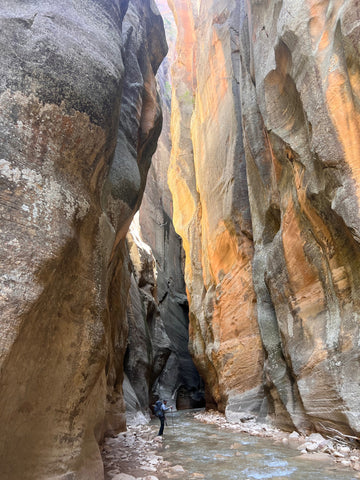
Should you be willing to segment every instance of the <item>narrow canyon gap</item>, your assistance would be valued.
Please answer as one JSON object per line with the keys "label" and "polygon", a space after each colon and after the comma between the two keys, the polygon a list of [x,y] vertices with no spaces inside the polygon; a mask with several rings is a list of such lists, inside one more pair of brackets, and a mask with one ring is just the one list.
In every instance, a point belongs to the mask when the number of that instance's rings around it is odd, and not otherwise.
{"label": "narrow canyon gap", "polygon": [[[0,5],[0,121],[1,315],[0,354],[0,473],[3,480],[34,479],[98,480],[104,477],[98,445],[104,436],[126,429],[126,414],[141,419],[156,396],[178,396],[179,406],[195,406],[202,385],[186,349],[188,313],[190,353],[205,384],[206,406],[216,407],[234,422],[252,415],[287,429],[359,436],[359,345],[360,253],[359,249],[360,9],[357,1],[277,0],[168,0],[177,27],[176,52],[171,57],[171,113],[166,61],[154,79],[167,52],[163,21],[153,0],[65,0],[58,8],[45,0],[23,2],[15,0]],[[138,208],[144,241],[152,246],[152,254],[130,225]],[[163,115],[160,107],[159,90],[163,97]],[[158,152],[153,157],[163,124]]]}
{"label": "narrow canyon gap", "polygon": [[163,16],[169,51],[157,73],[157,78],[163,115],[163,126],[147,177],[147,182],[139,214],[130,228],[128,240],[134,273],[134,278],[130,290],[128,313],[129,333],[128,346],[124,366],[127,379],[124,395],[127,406],[128,422],[145,421],[142,417],[142,411],[149,419],[148,408],[159,398],[165,398],[173,408],[192,408],[204,406],[203,384],[197,372],[188,350],[188,306],[184,278],[184,255],[181,239],[175,232],[172,220],[172,199],[167,182],[167,171],[169,166],[171,147],[170,122],[171,110],[171,84],[170,65],[174,54],[176,35],[176,26],[170,9],[165,1],[157,3]]}

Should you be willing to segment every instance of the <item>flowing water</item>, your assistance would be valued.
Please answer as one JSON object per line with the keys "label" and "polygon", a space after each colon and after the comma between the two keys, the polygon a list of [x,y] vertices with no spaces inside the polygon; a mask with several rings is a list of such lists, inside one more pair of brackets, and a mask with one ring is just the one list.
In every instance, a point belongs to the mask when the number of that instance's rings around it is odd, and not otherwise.
{"label": "flowing water", "polygon": [[175,479],[202,478],[206,480],[252,480],[257,479],[288,480],[355,480],[359,478],[354,471],[327,461],[304,459],[298,450],[274,443],[271,439],[260,438],[231,430],[223,429],[215,425],[201,423],[193,418],[194,412],[185,411],[168,415],[163,441],[163,450],[161,454],[165,460],[169,461],[174,465],[181,465],[188,473],[170,477]]}

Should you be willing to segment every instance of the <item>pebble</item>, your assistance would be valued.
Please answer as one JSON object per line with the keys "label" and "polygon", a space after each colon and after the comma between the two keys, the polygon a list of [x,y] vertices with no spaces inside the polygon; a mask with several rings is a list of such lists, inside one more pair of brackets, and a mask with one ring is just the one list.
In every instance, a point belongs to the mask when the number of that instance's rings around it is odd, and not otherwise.
{"label": "pebble", "polygon": [[338,451],[334,451],[333,456],[339,458],[343,458],[345,457],[344,454],[343,454]]}
{"label": "pebble", "polygon": [[113,477],[112,476],[112,480],[136,480],[136,477],[124,473],[120,473]]}
{"label": "pebble", "polygon": [[345,446],[340,446],[339,449],[340,452],[344,454],[348,454],[352,451],[351,450],[349,447]]}
{"label": "pebble", "polygon": [[305,447],[306,451],[310,452],[314,452],[318,450],[319,446],[318,444],[310,442],[307,442],[302,446]]}
{"label": "pebble", "polygon": [[152,472],[156,472],[157,470],[157,468],[153,466],[149,465],[145,466],[140,466],[140,469],[145,470]]}
{"label": "pebble", "polygon": [[176,465],[176,466],[170,468],[170,470],[174,472],[185,473],[185,472],[184,468],[180,465]]}
{"label": "pebble", "polygon": [[232,444],[230,448],[231,449],[239,449],[243,446],[239,443],[236,442]]}
{"label": "pebble", "polygon": [[327,441],[321,434],[317,433],[313,433],[308,436],[308,440],[311,442],[316,443],[320,445],[323,444],[325,445]]}

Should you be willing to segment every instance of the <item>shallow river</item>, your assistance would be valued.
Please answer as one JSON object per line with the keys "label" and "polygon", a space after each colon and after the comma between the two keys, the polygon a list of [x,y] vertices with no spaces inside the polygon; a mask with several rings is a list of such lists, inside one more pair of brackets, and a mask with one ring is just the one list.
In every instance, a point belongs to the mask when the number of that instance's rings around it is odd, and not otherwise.
{"label": "shallow river", "polygon": [[161,453],[164,459],[169,461],[174,465],[182,465],[190,474],[180,474],[178,479],[197,478],[196,473],[206,475],[197,477],[207,480],[244,480],[263,479],[282,480],[286,479],[295,480],[356,480],[360,477],[352,470],[338,466],[333,463],[304,459],[298,450],[276,444],[272,440],[260,438],[231,430],[222,429],[215,425],[201,423],[195,420],[192,412],[175,412],[172,417],[170,413],[167,420],[168,425],[165,429],[163,440],[164,449]]}

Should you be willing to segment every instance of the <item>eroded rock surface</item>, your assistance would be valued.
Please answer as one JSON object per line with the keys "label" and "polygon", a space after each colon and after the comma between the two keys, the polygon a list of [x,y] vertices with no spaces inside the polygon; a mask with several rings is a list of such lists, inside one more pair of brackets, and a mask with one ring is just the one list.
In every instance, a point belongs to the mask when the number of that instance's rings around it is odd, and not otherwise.
{"label": "eroded rock surface", "polygon": [[97,443],[106,431],[117,431],[125,426],[125,408],[121,390],[127,330],[126,315],[127,296],[130,280],[124,245],[126,231],[140,202],[150,161],[161,127],[161,116],[154,75],[166,51],[163,23],[153,2],[136,0],[107,2],[86,0],[82,2],[65,1],[57,5],[44,1],[15,2],[4,2],[0,8],[1,74],[0,78],[1,276],[1,375],[0,418],[1,422],[0,477],[5,480],[56,478],[98,480],[103,478],[103,469]]}
{"label": "eroded rock surface", "polygon": [[182,236],[186,255],[186,277],[190,306],[192,352],[212,398],[218,407],[234,417],[252,409],[262,415],[271,414],[283,428],[334,433],[334,428],[350,435],[359,435],[359,234],[358,173],[359,141],[359,4],[354,1],[279,1],[235,2],[230,0],[193,2],[171,0],[179,31],[177,63],[173,67],[174,92],[172,126],[173,147],[169,183],[174,199],[174,220],[177,231]]}
{"label": "eroded rock surface", "polygon": [[[277,415],[284,409],[292,423],[300,429],[308,427],[329,433],[334,427],[346,433],[359,433],[359,371],[357,367],[359,360],[359,245],[358,174],[353,162],[360,152],[356,130],[359,95],[359,5],[353,1],[325,3],[312,1],[291,3],[287,1],[256,4],[242,16],[244,34],[241,40],[242,59],[243,119],[249,189],[255,250],[254,261],[254,283],[257,294],[258,319],[267,356],[266,369],[267,383]],[[247,98],[257,99],[251,105]]]}
{"label": "eroded rock surface", "polygon": [[181,238],[175,231],[172,219],[173,215],[172,197],[167,182],[167,172],[169,167],[171,147],[170,128],[171,100],[171,84],[170,65],[175,55],[175,49],[176,29],[171,11],[166,4],[166,0],[157,2],[164,19],[166,35],[169,48],[168,56],[160,66],[157,76],[162,103],[163,119],[163,128],[159,139],[157,151],[154,155],[147,179],[147,183],[140,211],[140,222],[142,238],[150,245],[156,262],[156,279],[157,285],[156,294],[160,315],[171,343],[171,354],[165,367],[153,387],[153,399],[166,398],[175,408],[192,408],[204,406],[203,384],[191,358],[188,347],[189,336],[188,329],[189,320],[188,307],[184,278],[184,254]]}
{"label": "eroded rock surface", "polygon": [[135,395],[135,403],[125,387],[124,395],[127,406],[128,423],[138,421],[139,414],[143,413],[149,419],[149,407],[152,402],[151,389],[156,379],[161,373],[171,353],[171,342],[166,332],[160,313],[157,296],[157,282],[155,264],[155,259],[149,246],[140,239],[140,226],[138,222],[138,214],[131,224],[127,239],[130,253],[132,274],[128,302],[127,317],[129,328],[127,347],[124,365],[124,369]]}
{"label": "eroded rock surface", "polygon": [[261,402],[262,370],[263,354],[256,314],[256,299],[252,281],[252,262],[253,248],[241,123],[238,55],[233,52],[238,47],[236,35],[238,8],[234,2],[203,2],[198,10],[195,1],[189,11],[185,1],[172,1],[173,9],[178,27],[178,55],[172,70],[174,87],[172,107],[172,133],[173,147],[168,181],[174,198],[174,224],[183,241],[186,257],[185,277],[190,301],[190,332],[191,350],[198,368],[206,383],[209,404],[214,402],[222,412],[230,399],[247,392],[250,402]]}

